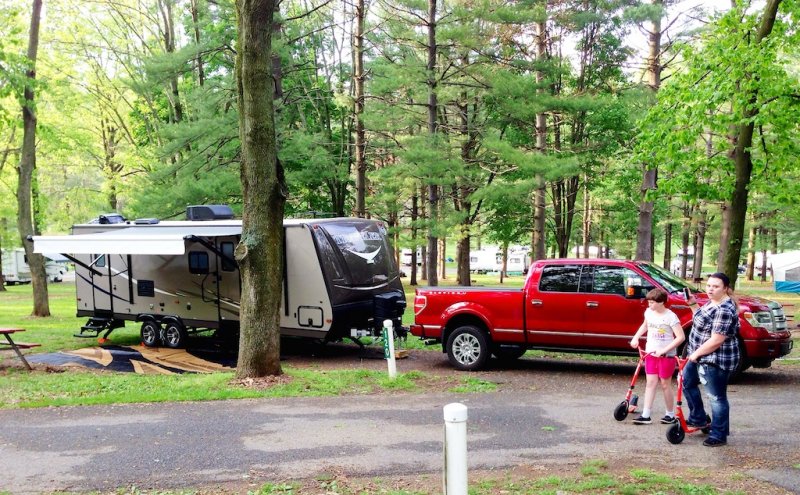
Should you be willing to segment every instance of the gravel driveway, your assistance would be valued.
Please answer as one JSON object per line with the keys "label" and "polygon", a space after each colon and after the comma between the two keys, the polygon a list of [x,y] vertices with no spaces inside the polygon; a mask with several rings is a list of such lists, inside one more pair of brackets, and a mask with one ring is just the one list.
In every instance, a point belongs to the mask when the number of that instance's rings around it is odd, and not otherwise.
{"label": "gravel driveway", "polygon": [[[783,365],[747,373],[742,381],[731,386],[732,432],[727,448],[702,448],[700,436],[689,436],[680,446],[667,443],[662,425],[637,426],[613,420],[612,410],[623,397],[635,366],[569,359],[525,358],[504,367],[493,361],[491,370],[468,374],[452,370],[440,352],[415,350],[398,362],[398,372],[420,370],[435,377],[424,394],[383,394],[362,396],[51,408],[2,411],[3,428],[0,432],[0,457],[6,461],[0,488],[16,493],[51,491],[112,491],[119,487],[166,489],[197,486],[214,487],[210,491],[238,490],[270,480],[307,479],[336,473],[352,477],[424,476],[435,487],[442,464],[442,406],[459,401],[469,406],[469,458],[471,474],[521,469],[535,471],[537,476],[579,466],[590,459],[602,459],[619,468],[641,467],[694,469],[717,472],[721,479],[735,479],[737,472],[748,475],[740,488],[747,493],[788,493],[800,486],[800,441],[796,435],[797,405],[800,401],[800,368]],[[284,365],[322,369],[386,369],[386,364],[373,349],[364,354],[353,346],[332,346],[313,353],[286,351]],[[459,382],[465,375],[498,383],[498,392],[459,395],[435,384]]]}

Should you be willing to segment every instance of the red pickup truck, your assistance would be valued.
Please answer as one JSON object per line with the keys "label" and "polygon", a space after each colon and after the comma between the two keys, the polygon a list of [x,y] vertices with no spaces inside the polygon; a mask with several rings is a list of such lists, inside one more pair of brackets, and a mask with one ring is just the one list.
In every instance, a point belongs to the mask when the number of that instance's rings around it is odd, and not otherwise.
{"label": "red pickup truck", "polygon": [[[440,343],[454,367],[461,370],[477,370],[483,368],[492,354],[501,359],[517,359],[529,349],[540,349],[597,354],[636,355],[628,343],[642,322],[647,303],[644,297],[649,290],[659,286],[669,293],[667,306],[676,313],[686,330],[691,327],[691,310],[686,304],[683,288],[689,288],[701,306],[709,301],[706,294],[695,290],[682,279],[651,263],[625,260],[593,259],[552,259],[535,261],[530,268],[524,287],[520,289],[470,287],[433,287],[417,289],[414,302],[415,321],[410,332],[431,344]],[[737,373],[749,367],[769,367],[774,359],[788,354],[793,346],[782,306],[776,302],[749,296],[737,296],[740,314],[740,335],[743,358]]]}

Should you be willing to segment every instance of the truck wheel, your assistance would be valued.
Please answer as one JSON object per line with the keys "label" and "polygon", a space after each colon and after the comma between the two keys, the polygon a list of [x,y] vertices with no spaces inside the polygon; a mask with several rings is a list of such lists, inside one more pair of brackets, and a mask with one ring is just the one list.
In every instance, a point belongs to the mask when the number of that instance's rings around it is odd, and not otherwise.
{"label": "truck wheel", "polygon": [[469,325],[465,325],[455,329],[449,337],[447,343],[447,349],[448,357],[452,365],[457,369],[465,371],[474,371],[482,369],[485,365],[489,357],[490,352],[486,335],[479,328]]}
{"label": "truck wheel", "polygon": [[182,324],[175,322],[171,322],[167,324],[164,333],[164,343],[168,348],[176,349],[185,347],[187,338],[187,334],[185,329]]}
{"label": "truck wheel", "polygon": [[492,352],[497,359],[503,361],[512,361],[517,359],[524,355],[527,350],[524,346],[512,345],[505,346],[495,345]]}
{"label": "truck wheel", "polygon": [[140,333],[141,337],[141,342],[147,347],[157,347],[160,343],[160,325],[156,322],[151,320],[149,321],[145,321],[142,325]]}

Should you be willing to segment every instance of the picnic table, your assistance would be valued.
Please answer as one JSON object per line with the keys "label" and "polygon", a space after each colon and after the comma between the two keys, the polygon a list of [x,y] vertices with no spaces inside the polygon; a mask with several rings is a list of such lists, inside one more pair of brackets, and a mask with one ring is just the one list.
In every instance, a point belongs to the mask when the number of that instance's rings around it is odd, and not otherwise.
{"label": "picnic table", "polygon": [[12,339],[11,334],[26,331],[21,328],[0,328],[0,334],[4,335],[7,342],[0,341],[0,350],[9,349],[14,350],[20,360],[21,360],[28,370],[32,370],[32,368],[21,352],[22,349],[28,349],[40,346],[42,344],[34,343],[30,343],[16,342]]}

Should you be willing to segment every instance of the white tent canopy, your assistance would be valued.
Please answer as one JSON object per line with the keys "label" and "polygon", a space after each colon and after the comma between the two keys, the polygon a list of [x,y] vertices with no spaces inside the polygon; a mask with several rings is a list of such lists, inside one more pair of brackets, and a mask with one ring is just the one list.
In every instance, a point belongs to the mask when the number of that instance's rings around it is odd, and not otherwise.
{"label": "white tent canopy", "polygon": [[34,252],[39,253],[94,254],[166,255],[180,255],[186,252],[185,240],[193,236],[206,238],[241,235],[241,226],[218,226],[198,228],[150,226],[134,226],[98,233],[74,235],[50,236],[33,236]]}
{"label": "white tent canopy", "polygon": [[784,253],[772,255],[770,260],[774,279],[775,290],[781,292],[800,292],[800,251],[793,251]]}

